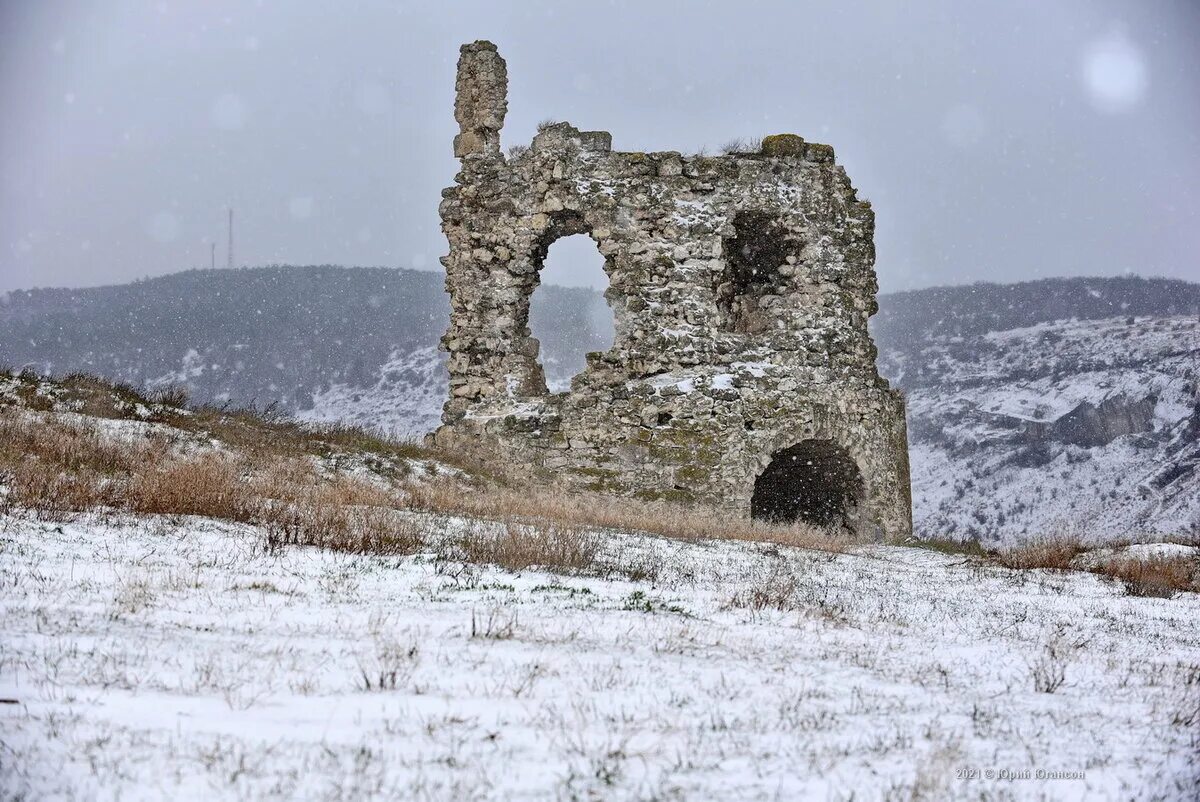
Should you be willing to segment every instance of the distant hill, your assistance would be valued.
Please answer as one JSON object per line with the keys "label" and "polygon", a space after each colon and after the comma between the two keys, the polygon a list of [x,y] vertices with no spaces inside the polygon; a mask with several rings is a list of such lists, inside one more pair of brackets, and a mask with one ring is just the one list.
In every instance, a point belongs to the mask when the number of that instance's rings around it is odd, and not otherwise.
{"label": "distant hill", "polygon": [[[1049,533],[1070,525],[1109,535],[1163,533],[1195,536],[1200,527],[1200,285],[1176,280],[1122,277],[1053,279],[1005,285],[984,283],[883,295],[872,323],[881,372],[907,392],[917,530],[929,535],[991,540]],[[16,291],[0,299],[0,362],[58,373],[83,369],[143,386],[185,382],[198,400],[277,403],[305,420],[344,420],[415,436],[436,426],[446,391],[444,356],[435,349],[450,314],[440,274],[407,270],[321,266],[192,271],[110,288]],[[547,287],[533,309],[531,327],[542,340],[542,359],[552,389],[564,389],[588,351],[606,348],[612,337],[612,315],[598,291]]]}
{"label": "distant hill", "polygon": [[18,365],[32,363],[56,373],[83,369],[137,384],[185,381],[198,399],[278,402],[291,409],[305,405],[321,381],[364,383],[394,348],[416,349],[425,345],[448,309],[438,275],[386,269],[346,269],[325,266],[300,268],[275,267],[241,270],[194,270],[124,285],[77,290],[52,289],[10,293],[0,311],[0,358]]}
{"label": "distant hill", "polygon": [[[1054,278],[1010,284],[980,283],[947,287],[937,287],[884,295],[879,298],[880,310],[871,320],[871,330],[887,363],[881,364],[881,372],[894,377],[903,373],[902,386],[939,382],[943,373],[910,357],[936,338],[948,344],[957,338],[964,343],[988,332],[1009,330],[1060,320],[1094,320],[1115,317],[1194,315],[1200,312],[1200,285],[1180,280],[1133,277],[1108,278]],[[895,360],[908,358],[903,366]]]}
{"label": "distant hill", "polygon": [[[434,348],[448,321],[449,307],[441,274],[403,269],[279,266],[236,270],[193,270],[118,286],[82,289],[37,289],[0,295],[0,361],[19,367],[29,364],[51,373],[89,371],[138,385],[187,384],[196,400],[275,403],[294,411],[312,408],[314,396],[334,386],[371,387],[378,379],[380,366],[401,355]],[[549,301],[534,308],[534,326],[562,335],[549,337],[544,361],[550,378],[562,381],[557,365],[582,363],[584,353],[611,343],[611,316],[601,297],[594,291],[547,286],[539,289]]]}

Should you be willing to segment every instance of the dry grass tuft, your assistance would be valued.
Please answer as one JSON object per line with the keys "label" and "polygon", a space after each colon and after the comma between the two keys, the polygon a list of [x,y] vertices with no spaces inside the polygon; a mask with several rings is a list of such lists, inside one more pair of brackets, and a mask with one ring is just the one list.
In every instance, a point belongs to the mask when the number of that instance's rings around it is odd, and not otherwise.
{"label": "dry grass tuft", "polygon": [[241,467],[235,459],[221,454],[212,454],[179,461],[165,459],[149,464],[131,477],[124,506],[130,512],[146,515],[194,515],[241,522],[254,521],[257,500],[244,479]]}
{"label": "dry grass tuft", "polygon": [[1049,538],[1002,550],[995,554],[994,558],[999,564],[1011,569],[1027,570],[1032,569],[1067,570],[1072,567],[1071,562],[1086,549],[1077,538],[1061,537]]}
{"label": "dry grass tuft", "polygon": [[711,539],[768,542],[803,548],[835,552],[844,550],[851,542],[847,537],[825,530],[800,524],[783,526],[748,520],[709,510],[581,493],[574,494],[554,489],[491,487],[467,494],[459,481],[439,480],[410,487],[410,502],[414,509],[431,513],[463,515],[485,520],[534,524],[548,523],[568,526],[641,532],[687,541]]}
{"label": "dry grass tuft", "polygon": [[1073,651],[1070,645],[1059,639],[1053,638],[1044,645],[1042,655],[1030,663],[1029,668],[1034,690],[1039,693],[1053,694],[1065,684],[1071,655]]}
{"label": "dry grass tuft", "polygon": [[799,582],[793,574],[777,567],[751,582],[745,590],[735,595],[731,601],[731,606],[759,611],[771,609],[786,611],[797,608],[797,592],[799,588]]}
{"label": "dry grass tuft", "polygon": [[1114,556],[1088,566],[1087,570],[1120,580],[1130,595],[1148,597],[1169,598],[1179,591],[1200,592],[1200,565],[1195,558],[1186,556],[1167,556],[1157,555],[1144,558],[1128,556]]}
{"label": "dry grass tuft", "polygon": [[406,685],[412,677],[421,657],[420,646],[418,642],[411,640],[403,642],[388,634],[377,632],[374,637],[375,648],[373,653],[360,656],[358,663],[358,686],[363,691],[393,691]]}
{"label": "dry grass tuft", "polygon": [[81,511],[109,505],[108,487],[102,478],[93,472],[80,472],[72,474],[65,474],[42,470],[38,463],[21,464],[8,475],[9,492],[4,498],[4,511],[8,512],[16,506],[36,510],[45,519],[53,521],[64,521]]}
{"label": "dry grass tuft", "polygon": [[307,545],[336,551],[359,554],[405,555],[415,553],[425,547],[424,531],[418,523],[388,508],[350,506],[319,501],[267,507],[260,511],[257,522],[267,530],[267,547],[274,549],[289,545]]}
{"label": "dry grass tuft", "polygon": [[181,409],[187,407],[190,395],[186,385],[172,384],[156,389],[149,397],[155,404]]}
{"label": "dry grass tuft", "polygon": [[475,527],[455,543],[467,562],[496,565],[514,571],[537,567],[575,573],[582,572],[595,567],[601,544],[596,534],[585,530],[557,525],[532,526],[514,523],[509,523],[500,527]]}
{"label": "dry grass tuft", "polygon": [[734,138],[723,144],[720,148],[720,152],[727,155],[748,154],[756,154],[761,152],[762,148],[762,142],[761,138],[752,138],[748,139],[740,138]]}

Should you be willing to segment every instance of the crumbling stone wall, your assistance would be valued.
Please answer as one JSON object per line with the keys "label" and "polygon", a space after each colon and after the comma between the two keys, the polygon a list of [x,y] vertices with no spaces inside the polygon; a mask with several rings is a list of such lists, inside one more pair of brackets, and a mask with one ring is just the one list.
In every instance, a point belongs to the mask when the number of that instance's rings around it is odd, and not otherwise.
{"label": "crumbling stone wall", "polygon": [[[876,311],[872,208],[856,194],[830,147],[787,134],[767,137],[757,152],[717,156],[612,151],[610,134],[559,123],[542,128],[529,147],[502,155],[499,138],[506,111],[507,69],[493,43],[464,44],[458,65],[455,151],[462,168],[439,208],[450,251],[443,259],[453,312],[442,346],[449,354],[450,394],[435,442],[476,449],[569,485],[644,498],[711,504],[744,515],[840,524],[870,536],[902,537],[912,529],[903,399],[878,374],[866,319]],[[567,393],[549,395],[528,324],[529,305],[547,249],[557,238],[587,233],[604,257],[616,335],[608,352],[592,353]]]}

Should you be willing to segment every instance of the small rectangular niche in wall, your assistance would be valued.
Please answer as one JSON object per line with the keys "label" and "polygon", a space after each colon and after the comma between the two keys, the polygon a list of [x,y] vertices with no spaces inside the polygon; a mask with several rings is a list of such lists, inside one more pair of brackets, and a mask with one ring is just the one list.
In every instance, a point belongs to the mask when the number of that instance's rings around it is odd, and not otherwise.
{"label": "small rectangular niche in wall", "polygon": [[734,216],[735,236],[723,240],[724,268],[717,292],[717,300],[723,330],[737,333],[757,333],[767,330],[770,321],[763,298],[780,294],[784,278],[780,269],[787,261],[788,256],[799,251],[798,243],[788,238],[786,229],[774,215],[760,211],[741,211]]}

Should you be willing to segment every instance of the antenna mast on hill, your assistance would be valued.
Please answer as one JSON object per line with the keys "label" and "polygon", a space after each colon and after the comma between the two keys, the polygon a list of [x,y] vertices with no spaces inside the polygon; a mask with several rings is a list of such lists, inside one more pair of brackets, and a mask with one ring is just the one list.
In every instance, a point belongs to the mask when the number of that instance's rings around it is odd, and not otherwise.
{"label": "antenna mast on hill", "polygon": [[232,269],[234,265],[233,246],[233,209],[229,207],[228,214],[228,242],[227,265],[228,268]]}
{"label": "antenna mast on hill", "polygon": [[215,248],[216,250],[215,240],[210,243],[210,269],[215,269]]}

